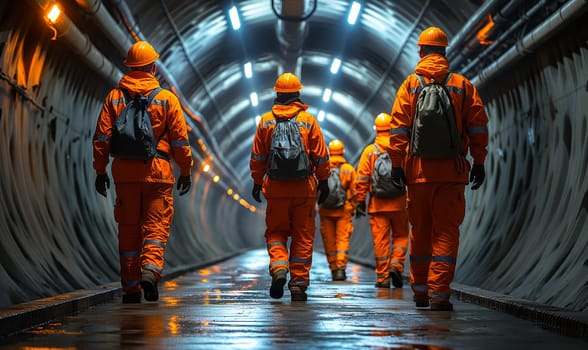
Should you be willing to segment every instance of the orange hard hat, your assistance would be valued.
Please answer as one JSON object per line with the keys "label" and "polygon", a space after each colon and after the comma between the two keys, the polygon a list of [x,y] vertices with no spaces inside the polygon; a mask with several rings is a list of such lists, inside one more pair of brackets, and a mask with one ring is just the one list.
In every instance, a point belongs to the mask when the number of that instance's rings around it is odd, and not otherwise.
{"label": "orange hard hat", "polygon": [[437,27],[429,27],[422,32],[418,40],[417,45],[421,46],[425,45],[430,46],[437,46],[448,47],[448,40],[446,35],[444,31]]}
{"label": "orange hard hat", "polygon": [[275,83],[274,90],[281,93],[289,93],[296,92],[300,91],[303,87],[300,81],[294,74],[290,73],[284,73],[278,77]]}
{"label": "orange hard hat", "polygon": [[125,66],[130,67],[142,67],[150,64],[154,62],[159,58],[159,54],[155,50],[148,42],[144,41],[138,41],[132,45],[128,52],[127,56],[124,62]]}
{"label": "orange hard hat", "polygon": [[378,131],[386,131],[390,130],[390,127],[391,117],[389,114],[385,113],[379,113],[375,119],[374,124],[377,132]]}
{"label": "orange hard hat", "polygon": [[335,139],[330,142],[328,146],[329,154],[332,155],[343,155],[344,151],[344,145],[342,141],[338,139]]}

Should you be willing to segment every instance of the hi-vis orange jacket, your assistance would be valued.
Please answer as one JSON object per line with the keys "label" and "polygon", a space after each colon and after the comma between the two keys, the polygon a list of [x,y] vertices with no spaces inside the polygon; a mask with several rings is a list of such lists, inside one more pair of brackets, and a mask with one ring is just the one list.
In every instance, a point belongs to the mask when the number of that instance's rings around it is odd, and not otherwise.
{"label": "hi-vis orange jacket", "polygon": [[319,206],[319,216],[341,216],[354,211],[357,205],[355,197],[356,197],[356,173],[355,169],[351,164],[347,163],[345,158],[340,155],[331,155],[329,161],[330,167],[339,168],[339,176],[341,181],[341,185],[346,191],[347,195],[347,199],[343,207],[334,209],[330,209]]}
{"label": "hi-vis orange jacket", "polygon": [[[266,198],[292,197],[306,197],[315,198],[317,194],[317,180],[327,180],[330,174],[328,150],[324,140],[322,132],[318,123],[314,117],[305,110],[309,107],[299,102],[294,102],[288,105],[273,104],[272,111],[264,114],[259,122],[253,142],[250,163],[251,175],[255,184],[263,184],[263,193]],[[273,180],[266,176],[266,171],[270,150],[272,137],[276,122],[274,115],[284,118],[291,118],[297,115],[296,119],[305,149],[314,168],[314,175],[307,179],[295,180]]]}
{"label": "hi-vis orange jacket", "polygon": [[[166,89],[162,89],[153,100],[148,109],[151,119],[155,139],[157,139],[164,133],[158,145],[157,149],[165,153],[179,165],[181,175],[189,176],[193,163],[186,124],[180,104],[176,96]],[[123,92],[119,89],[112,89],[106,98],[97,122],[93,143],[94,162],[93,166],[97,174],[106,174],[106,168],[109,162],[110,148],[110,140],[115,121],[125,105]],[[120,159],[114,158],[112,166],[112,175],[115,183],[136,183],[145,182],[174,183],[175,179],[171,162],[161,158],[155,158],[149,161]],[[137,93],[148,95],[151,91],[160,86],[155,76],[150,73],[142,71],[131,71],[123,76],[119,83],[119,87],[127,89],[132,97]]]}
{"label": "hi-vis orange jacket", "polygon": [[[360,202],[366,201],[367,193],[371,192],[371,181],[375,162],[378,156],[378,152],[373,144],[374,143],[378,146],[380,152],[386,152],[389,140],[389,132],[377,132],[374,142],[366,146],[363,151],[360,157],[357,169],[357,183],[356,187],[357,195],[357,201]],[[388,212],[406,210],[406,194],[393,198],[378,198],[371,196],[368,205],[368,213],[371,214],[381,212]]]}
{"label": "hi-vis orange jacket", "polygon": [[[417,77],[413,74],[406,78],[398,90],[391,114],[390,144],[388,151],[394,167],[399,167],[406,161],[404,169],[408,184],[442,182],[463,183],[467,184],[470,164],[464,157],[457,160],[424,159],[409,156],[409,150],[410,130],[412,126],[419,92],[421,87]],[[468,149],[475,164],[483,164],[487,154],[488,134],[487,124],[488,120],[482,101],[475,86],[460,74],[453,73],[447,84],[452,102],[458,129],[462,138],[463,155],[467,155]],[[440,54],[430,54],[420,60],[415,69],[415,73],[423,76],[427,82],[432,78],[441,82],[449,72],[448,60]]]}

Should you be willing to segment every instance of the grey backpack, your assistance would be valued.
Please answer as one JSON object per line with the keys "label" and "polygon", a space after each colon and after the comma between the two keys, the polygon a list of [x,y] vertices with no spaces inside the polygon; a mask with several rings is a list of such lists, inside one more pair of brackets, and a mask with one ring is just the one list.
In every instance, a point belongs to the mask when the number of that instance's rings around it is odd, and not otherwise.
{"label": "grey backpack", "polygon": [[373,145],[377,153],[377,157],[375,161],[372,176],[372,186],[371,195],[377,198],[392,198],[400,196],[405,193],[405,184],[401,183],[401,184],[394,183],[392,179],[392,163],[387,151],[381,151],[379,147],[374,143]]}
{"label": "grey backpack", "polygon": [[441,83],[432,80],[427,84],[422,76],[416,74],[422,88],[419,94],[416,106],[416,112],[411,130],[410,151],[410,155],[418,156],[422,158],[439,159],[453,159],[462,153],[462,142],[457,127],[451,99],[447,90],[446,83],[449,79],[452,73],[449,73]]}
{"label": "grey backpack", "polygon": [[331,167],[331,174],[328,180],[329,190],[329,194],[326,199],[321,205],[324,208],[331,209],[335,209],[343,207],[345,203],[347,198],[347,194],[345,189],[343,188],[340,177],[340,168],[336,167]]}
{"label": "grey backpack", "polygon": [[311,174],[312,170],[308,156],[305,150],[299,128],[296,121],[297,116],[290,118],[282,118],[275,116],[276,124],[273,132],[269,156],[267,172],[268,176],[273,179],[284,180],[292,180],[308,178]]}
{"label": "grey backpack", "polygon": [[127,89],[121,89],[124,95],[126,105],[116,119],[113,128],[110,152],[113,157],[124,159],[132,159],[147,160],[158,156],[157,145],[165,132],[155,141],[150,116],[147,110],[154,97],[163,89],[155,88],[148,97],[137,93],[132,99]]}

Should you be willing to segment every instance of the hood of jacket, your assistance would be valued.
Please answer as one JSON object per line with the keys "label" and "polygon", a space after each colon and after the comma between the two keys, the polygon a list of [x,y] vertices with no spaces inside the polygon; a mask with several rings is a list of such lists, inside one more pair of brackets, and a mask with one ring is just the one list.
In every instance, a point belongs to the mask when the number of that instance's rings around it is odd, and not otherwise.
{"label": "hood of jacket", "polygon": [[291,118],[297,115],[301,111],[306,111],[308,108],[308,106],[300,102],[293,102],[287,105],[277,104],[272,105],[272,112],[275,116],[283,118]]}
{"label": "hood of jacket", "polygon": [[333,155],[329,157],[330,165],[333,167],[338,167],[342,164],[347,163],[345,158],[343,156],[339,155]]}
{"label": "hood of jacket", "polygon": [[137,93],[145,95],[149,94],[151,91],[160,86],[159,82],[156,77],[152,74],[148,72],[140,71],[130,71],[122,77],[119,83],[119,87],[127,90],[132,93],[137,94]]}
{"label": "hood of jacket", "polygon": [[449,64],[447,60],[443,55],[434,53],[425,56],[420,59],[417,65],[414,70],[415,73],[429,78],[433,78],[437,81],[442,81],[449,72]]}

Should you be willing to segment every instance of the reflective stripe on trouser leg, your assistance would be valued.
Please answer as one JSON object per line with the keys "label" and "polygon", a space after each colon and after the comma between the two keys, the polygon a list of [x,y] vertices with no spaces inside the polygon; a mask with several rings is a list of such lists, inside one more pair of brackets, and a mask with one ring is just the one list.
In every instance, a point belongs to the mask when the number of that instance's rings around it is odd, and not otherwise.
{"label": "reflective stripe on trouser leg", "polygon": [[465,213],[464,184],[438,184],[434,197],[433,212],[433,227],[431,263],[429,273],[429,289],[433,301],[440,300],[448,300],[451,293],[450,285],[454,277],[460,236],[459,227],[463,221]]}
{"label": "reflective stripe on trouser leg", "polygon": [[114,217],[118,224],[118,238],[120,273],[122,289],[126,293],[135,293],[141,290],[139,283],[141,275],[141,260],[140,256],[142,248],[143,238],[140,222],[140,215],[141,211],[140,202],[140,189],[138,184],[117,184],[115,187],[117,196],[115,201],[114,212]]}
{"label": "reflective stripe on trouser leg", "polygon": [[344,216],[338,218],[336,229],[336,247],[337,251],[336,260],[336,267],[342,269],[346,268],[348,261],[348,255],[350,240],[350,236],[353,229],[351,213],[346,212]]}
{"label": "reflective stripe on trouser leg", "polygon": [[289,259],[287,244],[290,233],[290,222],[288,214],[289,199],[281,198],[268,198],[266,210],[266,228],[265,237],[267,249],[269,257],[269,274],[272,275],[279,269],[289,269],[288,261]]}
{"label": "reflective stripe on trouser leg", "polygon": [[428,289],[428,274],[432,251],[432,245],[431,241],[433,226],[431,214],[432,210],[432,202],[434,186],[430,184],[412,184],[407,186],[409,221],[412,226],[410,232],[410,280],[412,289],[415,294],[420,295],[426,294]]}
{"label": "reflective stripe on trouser leg", "polygon": [[272,277],[277,270],[281,270],[285,269],[287,272],[289,269],[288,256],[287,247],[287,243],[279,241],[274,241],[267,244],[267,250],[270,257],[269,272]]}
{"label": "reflective stripe on trouser leg", "polygon": [[378,278],[378,282],[388,282],[389,280],[390,243],[390,221],[386,216],[381,213],[375,213],[370,215],[370,225],[374,250],[375,264],[375,271]]}
{"label": "reflective stripe on trouser leg", "polygon": [[173,184],[151,183],[143,183],[142,208],[143,206],[142,221],[142,227],[144,236],[143,249],[141,260],[142,268],[152,270],[156,276],[156,280],[160,280],[164,267],[164,256],[165,248],[170,232],[170,228],[174,213],[173,202]]}
{"label": "reflective stripe on trouser leg", "polygon": [[336,230],[336,224],[339,217],[324,216],[320,216],[320,231],[322,240],[330,270],[334,270],[337,266],[336,265],[337,253]]}
{"label": "reflective stripe on trouser leg", "polygon": [[386,213],[390,221],[391,229],[392,245],[390,265],[396,268],[400,273],[404,273],[404,268],[408,246],[409,227],[408,218],[408,214],[406,210],[398,211]]}
{"label": "reflective stripe on trouser leg", "polygon": [[296,285],[306,289],[310,282],[310,271],[312,263],[312,258],[315,230],[315,204],[316,202],[314,198],[292,198],[289,210],[291,214],[292,226],[290,249],[290,277],[289,286]]}

